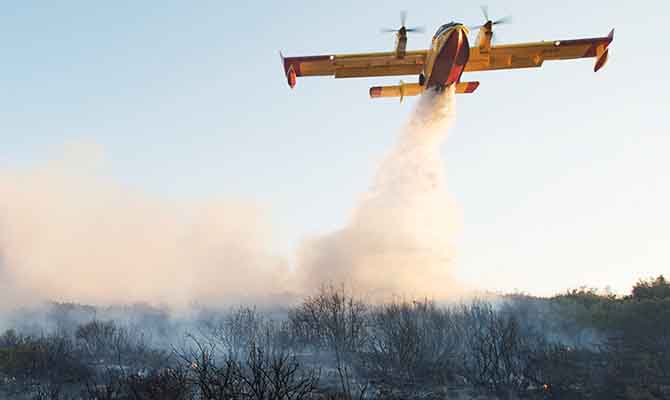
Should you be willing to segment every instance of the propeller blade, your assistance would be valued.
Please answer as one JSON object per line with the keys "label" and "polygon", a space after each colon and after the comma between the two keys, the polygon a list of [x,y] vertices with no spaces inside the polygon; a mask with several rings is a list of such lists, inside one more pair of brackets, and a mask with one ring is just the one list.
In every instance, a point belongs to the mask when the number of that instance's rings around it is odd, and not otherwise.
{"label": "propeller blade", "polygon": [[405,33],[425,33],[425,27],[420,27],[406,28],[407,13],[408,12],[404,10],[400,12],[401,26],[399,29],[389,29],[385,28],[381,29],[381,33],[391,33],[404,34],[403,29]]}
{"label": "propeller blade", "polygon": [[493,22],[493,25],[499,25],[508,24],[512,22],[512,18],[511,16],[507,16]]}
{"label": "propeller blade", "polygon": [[490,23],[492,25],[501,25],[508,24],[512,22],[512,16],[507,16],[494,21],[490,19],[488,6],[483,5],[480,6],[481,10],[486,22],[485,24],[476,26],[468,27],[472,30],[480,29],[486,26]]}
{"label": "propeller blade", "polygon": [[483,16],[484,16],[486,21],[488,21],[490,20],[488,10],[488,6],[486,5],[482,5],[480,6]]}
{"label": "propeller blade", "polygon": [[425,28],[423,27],[413,27],[415,28],[410,28],[406,29],[407,32],[418,33],[425,33]]}

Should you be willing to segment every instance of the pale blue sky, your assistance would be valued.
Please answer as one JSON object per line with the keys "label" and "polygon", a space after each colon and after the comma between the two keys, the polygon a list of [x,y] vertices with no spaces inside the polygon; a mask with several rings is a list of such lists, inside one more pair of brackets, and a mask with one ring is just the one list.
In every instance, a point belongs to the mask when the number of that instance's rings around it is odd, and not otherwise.
{"label": "pale blue sky", "polygon": [[[398,131],[415,102],[369,101],[369,86],[398,81],[394,78],[353,80],[301,79],[295,91],[288,90],[277,54],[300,55],[392,49],[393,35],[379,35],[379,28],[398,24],[398,10],[408,9],[410,25],[425,25],[429,34],[410,36],[409,48],[426,48],[433,30],[452,19],[471,25],[482,21],[476,3],[435,1],[243,2],[162,0],[137,2],[27,1],[3,4],[0,19],[0,167],[26,167],[49,159],[68,142],[94,142],[104,149],[109,174],[124,185],[169,199],[197,199],[225,196],[252,198],[268,206],[286,255],[304,238],[342,227],[374,173],[377,163],[394,142]],[[593,60],[547,63],[542,69],[474,74],[467,76],[482,82],[476,95],[458,97],[457,124],[443,150],[449,189],[462,208],[464,221],[455,264],[460,278],[496,290],[521,290],[544,294],[584,284],[624,291],[638,278],[670,271],[670,166],[667,115],[669,104],[667,25],[670,3],[663,1],[550,1],[489,1],[491,16],[513,15],[515,24],[500,28],[499,43],[604,36],[614,27],[617,31],[609,64],[600,74],[592,74]]]}

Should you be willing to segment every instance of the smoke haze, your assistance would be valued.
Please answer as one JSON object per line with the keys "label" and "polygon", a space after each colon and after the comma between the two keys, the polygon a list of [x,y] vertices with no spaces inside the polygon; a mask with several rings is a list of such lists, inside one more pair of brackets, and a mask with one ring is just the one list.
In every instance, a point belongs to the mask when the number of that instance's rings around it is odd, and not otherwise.
{"label": "smoke haze", "polygon": [[272,286],[277,285],[285,267],[283,260],[269,253],[270,229],[260,208],[247,202],[211,201],[205,204],[178,204],[152,198],[117,185],[94,172],[89,173],[86,165],[79,165],[78,171],[59,163],[51,163],[42,168],[25,171],[0,171],[0,279],[5,306],[43,300],[72,301],[98,304],[144,302],[174,306],[185,306],[196,300],[207,303],[257,299],[270,292]]}
{"label": "smoke haze", "polygon": [[456,221],[453,202],[447,192],[439,150],[445,139],[454,115],[454,93],[423,95],[395,146],[381,164],[371,188],[362,198],[346,227],[340,231],[310,240],[302,244],[292,274],[285,257],[274,254],[271,228],[261,206],[245,201],[213,200],[206,203],[181,204],[154,198],[118,185],[97,172],[101,154],[97,148],[82,147],[67,155],[64,160],[29,170],[0,169],[0,296],[0,309],[28,305],[46,300],[101,304],[123,304],[139,302],[177,307],[199,304],[226,305],[248,302],[262,303],[278,296],[307,294],[325,283],[344,284],[377,298],[392,295],[416,295],[443,298],[458,293],[458,287],[451,277],[452,237]]}

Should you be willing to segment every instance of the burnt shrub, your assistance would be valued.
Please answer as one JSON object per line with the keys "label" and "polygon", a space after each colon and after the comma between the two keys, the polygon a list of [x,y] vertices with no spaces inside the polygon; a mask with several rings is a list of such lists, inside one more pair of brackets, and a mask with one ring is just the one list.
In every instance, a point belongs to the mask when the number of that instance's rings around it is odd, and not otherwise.
{"label": "burnt shrub", "polygon": [[71,339],[64,335],[52,334],[36,338],[18,335],[12,333],[6,334],[3,339],[4,341],[0,347],[0,373],[18,380],[28,381],[33,380],[42,380],[52,382],[78,382],[90,375],[91,371],[87,365],[81,361],[81,357]]}
{"label": "burnt shrub", "polygon": [[359,352],[358,363],[359,371],[367,375],[378,385],[394,388],[418,386],[428,387],[445,384],[453,374],[457,363],[458,347],[462,339],[459,331],[459,327],[452,311],[446,308],[439,308],[433,302],[427,301],[415,302],[395,302],[375,307],[370,314],[369,331],[369,339],[366,346]]}

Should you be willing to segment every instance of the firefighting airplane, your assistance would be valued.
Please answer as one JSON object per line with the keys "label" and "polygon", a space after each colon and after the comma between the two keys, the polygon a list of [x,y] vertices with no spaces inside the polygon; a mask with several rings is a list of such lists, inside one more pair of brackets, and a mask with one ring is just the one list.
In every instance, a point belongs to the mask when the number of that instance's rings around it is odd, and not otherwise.
{"label": "firefighting airplane", "polygon": [[487,9],[482,7],[486,22],[480,27],[475,46],[471,48],[468,39],[469,29],[461,23],[451,22],[441,26],[433,37],[430,50],[406,51],[407,33],[421,30],[405,28],[405,13],[401,14],[401,28],[397,30],[395,51],[371,53],[298,57],[281,57],[286,78],[291,89],[296,86],[298,76],[330,76],[344,78],[407,75],[418,75],[418,83],[404,83],[394,86],[377,86],[370,88],[370,98],[395,97],[417,96],[427,90],[442,91],[455,83],[457,93],[473,93],[478,87],[480,82],[461,82],[463,72],[541,67],[544,61],[586,58],[595,58],[595,73],[607,63],[610,44],[614,37],[614,29],[605,37],[583,39],[546,41],[531,43],[492,45],[493,26],[508,22],[509,17],[495,21],[489,20]]}

